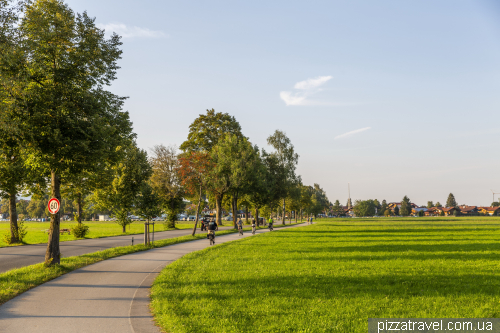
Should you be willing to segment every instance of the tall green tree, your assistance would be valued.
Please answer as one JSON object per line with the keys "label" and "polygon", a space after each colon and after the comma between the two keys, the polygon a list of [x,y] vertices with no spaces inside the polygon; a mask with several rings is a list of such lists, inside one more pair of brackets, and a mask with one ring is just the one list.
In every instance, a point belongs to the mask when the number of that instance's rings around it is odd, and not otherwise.
{"label": "tall green tree", "polygon": [[340,200],[336,200],[334,204],[333,203],[332,211],[335,216],[340,216],[344,215],[344,210],[339,201]]}
{"label": "tall green tree", "polygon": [[356,200],[353,209],[354,214],[358,217],[363,217],[374,216],[376,211],[376,205],[373,200],[369,199],[371,200],[363,200],[365,201],[360,200]]}
{"label": "tall green tree", "polygon": [[446,203],[446,207],[458,207],[458,205],[453,194],[451,193],[450,193],[447,199]]}
{"label": "tall green tree", "polygon": [[408,216],[411,214],[412,208],[411,203],[409,198],[405,195],[402,201],[401,205],[400,214],[403,216]]}
{"label": "tall green tree", "polygon": [[248,192],[246,195],[246,199],[252,206],[254,210],[254,215],[257,225],[259,222],[259,217],[261,209],[269,202],[269,189],[271,188],[273,181],[272,175],[267,168],[262,157],[263,156],[259,156],[254,167],[253,171],[255,174],[254,181],[249,185]]}
{"label": "tall green tree", "polygon": [[162,211],[160,206],[161,202],[159,197],[154,191],[152,187],[148,181],[142,182],[139,194],[136,205],[136,213],[146,219],[148,223],[155,217],[159,216]]}
{"label": "tall green tree", "polygon": [[25,158],[22,147],[20,145],[20,141],[13,132],[12,128],[7,121],[2,105],[0,105],[0,197],[8,199],[9,205],[10,233],[9,243],[18,243],[21,241],[18,227],[18,215],[16,203],[17,198],[27,180],[28,172],[25,163]]}
{"label": "tall green tree", "polygon": [[382,203],[379,210],[379,215],[382,216],[386,215],[386,211],[388,210],[388,205],[385,199],[382,202]]}
{"label": "tall green tree", "polygon": [[143,183],[149,179],[152,173],[151,167],[148,160],[146,151],[139,149],[134,143],[124,148],[122,161],[111,167],[113,176],[112,182],[107,186],[94,191],[93,200],[100,209],[108,209],[112,211],[117,219],[117,223],[122,227],[123,234],[126,232],[126,228],[131,222],[129,215],[134,212],[139,202]]}
{"label": "tall green tree", "polygon": [[[223,202],[224,195],[231,194],[231,204],[233,215],[233,224],[236,228],[236,212],[238,205],[238,199],[240,195],[244,194],[245,189],[249,187],[255,174],[253,168],[257,164],[258,152],[257,148],[252,146],[245,138],[239,138],[238,136],[230,134],[225,134],[212,149],[211,156],[214,165],[209,174],[208,189],[215,198],[217,210],[219,212]],[[217,222],[221,224],[221,215],[217,212]]]}
{"label": "tall green tree", "polygon": [[[19,19],[11,25],[11,29],[16,31],[12,40],[13,47],[9,53],[0,57],[1,74],[14,78],[2,87],[9,93],[11,103],[15,103],[20,106],[13,109],[13,114],[19,121],[25,143],[33,151],[28,161],[31,166],[42,167],[49,172],[51,183],[51,196],[61,200],[60,186],[67,176],[92,168],[96,161],[114,153],[122,138],[131,136],[131,125],[127,113],[121,111],[124,98],[119,97],[102,88],[109,84],[116,78],[117,60],[121,58],[120,37],[113,33],[110,39],[105,39],[103,30],[97,28],[93,19],[85,13],[76,14],[60,0],[38,0],[28,1]],[[60,223],[60,213],[52,215],[45,261],[47,265],[60,263],[59,235]]]}
{"label": "tall green tree", "polygon": [[[241,127],[234,117],[226,113],[217,112],[213,109],[207,110],[207,114],[200,114],[190,126],[187,140],[182,143],[180,148],[184,153],[191,152],[205,152],[211,154],[218,155],[214,153],[212,151],[222,137],[228,134],[234,135],[240,139],[244,138],[241,132]],[[228,184],[224,184],[220,178],[211,178],[218,185],[211,186],[212,191],[212,195],[215,199],[216,207],[217,223],[221,225],[222,217],[222,202],[227,191]],[[214,172],[222,172],[221,167],[217,170],[211,170]]]}
{"label": "tall green tree", "polygon": [[274,154],[269,154],[264,150],[262,150],[261,155],[261,160],[266,169],[266,176],[265,181],[267,201],[266,204],[269,215],[276,210],[279,205],[281,199],[286,197],[286,189],[283,185],[285,184],[286,180],[286,173],[283,166],[280,162],[278,156]]}
{"label": "tall green tree", "polygon": [[289,190],[298,183],[298,178],[295,172],[298,162],[299,156],[295,151],[290,139],[286,135],[285,133],[277,129],[274,134],[267,138],[267,143],[274,148],[274,152],[272,154],[276,156],[282,171],[285,174],[281,177],[282,182],[277,184],[277,186],[282,187],[283,195],[281,198],[283,203],[282,210],[283,218],[282,223],[285,224],[285,210],[286,212],[285,199]]}
{"label": "tall green tree", "polygon": [[162,145],[157,145],[152,148],[152,154],[150,161],[153,172],[151,179],[151,183],[155,193],[159,196],[163,208],[167,215],[166,227],[171,228],[175,228],[175,223],[179,214],[184,210],[185,204],[183,199],[186,194],[179,171],[180,165],[176,147],[172,146],[166,147]]}
{"label": "tall green tree", "polygon": [[427,204],[427,208],[430,208],[435,207],[433,201],[428,201]]}
{"label": "tall green tree", "polygon": [[214,109],[208,110],[207,108],[207,113],[199,115],[189,127],[189,132],[187,140],[183,142],[179,148],[183,151],[186,152],[200,151],[211,152],[212,148],[218,143],[219,139],[229,133],[235,135],[239,138],[243,138],[241,131],[241,127],[234,117],[226,113],[217,112],[217,114]]}
{"label": "tall green tree", "polygon": [[231,205],[233,216],[233,225],[236,229],[236,221],[239,198],[250,188],[256,177],[255,168],[257,166],[259,157],[259,151],[257,147],[252,145],[246,138],[240,138],[233,134],[225,134],[218,142],[213,151],[214,162],[216,166],[211,174],[214,184],[220,184],[222,188],[227,188],[227,192],[232,196]]}
{"label": "tall green tree", "polygon": [[198,202],[196,209],[196,218],[192,233],[194,237],[196,230],[199,218],[200,208],[203,198],[203,194],[206,189],[208,176],[210,171],[213,167],[213,164],[209,153],[202,151],[203,152],[194,151],[182,154],[179,158],[179,163],[178,172],[181,182],[181,184],[184,188],[187,195],[195,198]]}

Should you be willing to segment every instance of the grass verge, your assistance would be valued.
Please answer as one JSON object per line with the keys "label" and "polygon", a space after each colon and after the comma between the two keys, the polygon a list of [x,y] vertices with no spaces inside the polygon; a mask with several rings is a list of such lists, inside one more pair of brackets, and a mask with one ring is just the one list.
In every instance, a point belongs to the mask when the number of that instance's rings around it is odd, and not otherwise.
{"label": "grass verge", "polygon": [[151,306],[158,324],[167,332],[367,332],[367,318],[500,318],[500,240],[499,218],[469,219],[338,219],[329,222],[321,221],[305,228],[293,228],[220,245],[186,255],[164,269],[153,285]]}
{"label": "grass verge", "polygon": [[[113,222],[83,221],[83,223],[88,226],[90,232],[86,238],[100,238],[116,236],[140,234],[144,232],[144,222],[134,222],[126,228],[126,232],[122,234],[122,228],[117,223]],[[2,221],[0,224],[0,247],[15,246],[21,246],[27,244],[37,244],[46,243],[49,235],[44,231],[50,228],[50,222],[23,222],[27,229],[27,234],[24,240],[24,244],[16,244],[10,245],[4,242],[4,235],[10,233],[10,226],[9,222]],[[194,224],[187,222],[181,221],[176,224],[176,229],[165,229],[162,222],[156,222],[155,228],[155,232],[159,232],[168,230],[183,229],[188,229],[193,228]],[[61,229],[70,229],[78,223],[70,220],[70,222],[61,222]],[[66,234],[60,234],[60,242],[75,240],[75,236]]]}

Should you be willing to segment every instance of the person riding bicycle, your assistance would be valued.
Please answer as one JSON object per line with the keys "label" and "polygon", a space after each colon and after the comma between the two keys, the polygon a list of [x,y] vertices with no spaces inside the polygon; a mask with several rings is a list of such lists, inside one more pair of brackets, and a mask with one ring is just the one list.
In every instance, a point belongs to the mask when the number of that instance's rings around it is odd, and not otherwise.
{"label": "person riding bicycle", "polygon": [[216,223],[215,219],[210,219],[209,223],[208,221],[208,226],[207,239],[209,235],[213,233],[213,234],[215,238],[215,232],[217,228],[217,223]]}
{"label": "person riding bicycle", "polygon": [[236,223],[239,231],[240,233],[241,235],[242,233],[242,224],[243,224],[241,219],[238,219],[238,222]]}
{"label": "person riding bicycle", "polygon": [[268,226],[271,231],[273,228],[273,222],[274,222],[271,216],[268,221]]}
{"label": "person riding bicycle", "polygon": [[252,234],[255,234],[256,230],[256,222],[254,218],[252,221],[252,226],[251,224],[252,228]]}

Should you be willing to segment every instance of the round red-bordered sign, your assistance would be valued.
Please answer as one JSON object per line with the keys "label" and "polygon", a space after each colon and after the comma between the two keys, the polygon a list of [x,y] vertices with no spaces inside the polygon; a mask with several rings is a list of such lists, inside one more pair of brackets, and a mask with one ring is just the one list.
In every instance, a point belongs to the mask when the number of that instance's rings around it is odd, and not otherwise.
{"label": "round red-bordered sign", "polygon": [[56,198],[51,198],[48,203],[48,209],[51,214],[57,214],[60,208],[60,203],[58,199]]}

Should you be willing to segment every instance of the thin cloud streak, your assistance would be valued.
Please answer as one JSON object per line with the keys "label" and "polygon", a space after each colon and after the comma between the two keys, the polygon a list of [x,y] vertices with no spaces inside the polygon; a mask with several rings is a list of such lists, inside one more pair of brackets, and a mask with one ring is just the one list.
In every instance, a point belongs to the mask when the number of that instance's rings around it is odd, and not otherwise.
{"label": "thin cloud streak", "polygon": [[110,35],[114,32],[120,36],[124,38],[132,38],[136,37],[141,38],[156,38],[169,37],[161,31],[157,31],[151,30],[147,28],[143,28],[135,26],[127,26],[126,24],[118,23],[109,23],[107,24],[96,24],[98,28],[105,30],[106,35]]}
{"label": "thin cloud streak", "polygon": [[334,140],[347,138],[354,135],[365,131],[371,129],[371,127],[366,127],[364,128],[363,128],[355,130],[339,135],[334,138]]}

